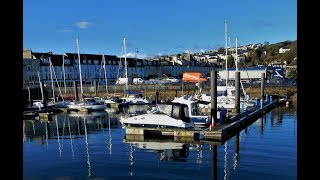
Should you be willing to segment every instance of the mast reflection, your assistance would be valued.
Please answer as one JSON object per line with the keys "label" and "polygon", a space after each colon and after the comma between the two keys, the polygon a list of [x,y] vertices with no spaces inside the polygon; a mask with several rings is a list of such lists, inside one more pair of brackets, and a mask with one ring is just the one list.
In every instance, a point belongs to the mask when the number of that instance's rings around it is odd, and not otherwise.
{"label": "mast reflection", "polygon": [[237,167],[238,162],[239,158],[238,160],[239,148],[239,138],[240,140],[239,135],[239,134],[238,132],[235,136],[234,146],[234,150],[233,163],[233,170],[235,171]]}
{"label": "mast reflection", "polygon": [[61,145],[59,135],[58,123],[58,119],[56,115],[55,117],[56,131],[58,140],[58,144],[59,154],[60,159],[61,157],[62,152]]}
{"label": "mast reflection", "polygon": [[88,141],[87,128],[86,123],[87,125],[86,118],[83,119],[84,126],[85,136],[86,152],[87,156],[88,172],[88,177],[91,177],[91,166],[90,159],[89,148]]}
{"label": "mast reflection", "polygon": [[72,155],[72,159],[74,159],[74,155],[73,142],[71,130],[70,121],[69,117],[67,117],[68,122],[68,126],[70,141],[71,151]]}

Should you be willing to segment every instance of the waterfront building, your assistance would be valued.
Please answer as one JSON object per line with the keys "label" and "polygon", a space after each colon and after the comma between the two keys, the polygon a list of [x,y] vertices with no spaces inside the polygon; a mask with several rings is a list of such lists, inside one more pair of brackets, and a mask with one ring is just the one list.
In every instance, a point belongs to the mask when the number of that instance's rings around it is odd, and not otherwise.
{"label": "waterfront building", "polygon": [[[52,54],[51,52],[33,52],[27,48],[23,52],[23,82],[25,86],[39,85],[39,77],[47,85],[51,85],[50,62],[51,60],[52,64],[53,81],[62,84],[65,76],[65,81],[67,86],[72,86],[73,81],[79,81],[79,62],[77,53]],[[128,77],[133,78],[138,77],[143,78],[160,77],[164,74],[169,74],[175,77],[181,77],[183,72],[188,71],[196,71],[205,74],[210,74],[210,70],[214,63],[211,63],[198,61],[185,54],[184,55],[180,55],[173,59],[172,57],[147,59],[127,58]],[[98,81],[100,84],[105,85],[103,70],[104,66],[106,69],[106,72],[108,83],[113,83],[118,77],[124,77],[124,58],[113,55],[104,55],[105,61],[105,66],[104,65],[103,59],[101,54],[80,54],[82,79],[84,84],[92,85],[94,81]],[[63,66],[65,74],[63,76]],[[54,83],[56,87],[58,83]]]}

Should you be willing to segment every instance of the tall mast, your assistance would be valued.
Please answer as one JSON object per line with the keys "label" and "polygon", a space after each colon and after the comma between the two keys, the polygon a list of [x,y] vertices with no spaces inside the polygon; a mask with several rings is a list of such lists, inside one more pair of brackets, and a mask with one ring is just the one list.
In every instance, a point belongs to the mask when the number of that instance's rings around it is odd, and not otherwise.
{"label": "tall mast", "polygon": [[83,93],[82,78],[81,69],[80,54],[79,44],[79,40],[78,37],[76,42],[77,44],[78,54],[79,68],[79,76],[80,80],[81,94],[81,98],[83,101]]}
{"label": "tall mast", "polygon": [[[238,72],[239,71],[238,68],[238,50],[237,52],[238,46],[238,39],[236,36],[236,63],[235,61],[236,67],[236,71]],[[246,98],[246,93],[244,89],[242,81],[240,80],[241,87],[244,95]]]}
{"label": "tall mast", "polygon": [[226,89],[228,85],[228,77],[229,79],[228,74],[229,76],[228,71],[227,67],[228,68],[227,58],[228,60],[227,55],[228,47],[227,43],[228,39],[227,30],[227,22],[225,19],[225,57],[226,71]]}
{"label": "tall mast", "polygon": [[237,73],[238,71],[238,49],[237,51],[238,47],[237,48],[238,44],[238,39],[236,36],[236,61],[235,64]]}
{"label": "tall mast", "polygon": [[66,86],[65,75],[65,71],[64,66],[65,62],[64,57],[66,55],[65,52],[62,56],[63,60],[62,69],[63,73],[64,85],[64,96],[66,96]]}
{"label": "tall mast", "polygon": [[102,56],[103,60],[104,65],[103,63],[104,74],[106,86],[105,85],[107,95],[108,93],[107,81],[106,68],[106,61],[103,53],[103,58]]}
{"label": "tall mast", "polygon": [[52,64],[50,56],[49,58],[48,56],[49,60],[50,74],[51,78],[52,90],[53,101],[56,102],[55,99],[54,90],[54,86],[52,74]]}
{"label": "tall mast", "polygon": [[127,38],[124,38],[123,43],[124,48],[124,52],[125,66],[125,72],[126,84],[126,88],[128,91],[128,81],[127,72],[127,68],[126,53],[126,44],[125,39]]}

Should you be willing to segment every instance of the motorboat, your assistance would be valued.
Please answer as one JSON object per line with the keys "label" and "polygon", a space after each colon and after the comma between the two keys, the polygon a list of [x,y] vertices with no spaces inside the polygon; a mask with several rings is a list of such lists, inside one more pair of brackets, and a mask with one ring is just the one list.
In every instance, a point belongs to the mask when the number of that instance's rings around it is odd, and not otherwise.
{"label": "motorboat", "polygon": [[81,109],[89,109],[93,111],[104,111],[107,107],[107,105],[105,104],[101,104],[98,102],[93,99],[95,98],[88,98],[88,97],[83,99],[83,102],[76,104],[69,104],[66,106],[70,109],[80,110]]}
{"label": "motorboat", "polygon": [[140,127],[161,128],[169,128],[190,129],[194,129],[194,123],[190,117],[190,111],[189,107],[185,104],[178,103],[172,102],[161,102],[163,103],[158,103],[155,109],[146,114],[139,115],[131,117],[125,118],[121,118],[120,120],[121,124],[125,127]]}

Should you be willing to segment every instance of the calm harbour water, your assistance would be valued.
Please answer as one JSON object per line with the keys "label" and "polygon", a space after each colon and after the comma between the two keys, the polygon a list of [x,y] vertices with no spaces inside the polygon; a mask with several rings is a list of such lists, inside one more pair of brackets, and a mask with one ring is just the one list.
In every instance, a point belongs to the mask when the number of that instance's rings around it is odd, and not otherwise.
{"label": "calm harbour water", "polygon": [[[239,180],[256,179],[262,180],[267,179],[277,180],[297,179],[297,117],[296,112],[293,108],[277,107],[263,117],[259,119],[238,134],[222,144],[217,145],[190,143],[183,143],[168,141],[145,140],[141,142],[125,139],[125,129],[121,128],[118,114],[103,112],[95,112],[86,117],[77,113],[69,114],[60,114],[53,116],[53,120],[48,123],[30,120],[23,120],[23,179],[219,179],[235,179]],[[216,161],[212,156],[216,146]]]}

